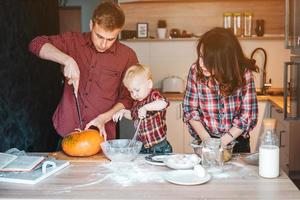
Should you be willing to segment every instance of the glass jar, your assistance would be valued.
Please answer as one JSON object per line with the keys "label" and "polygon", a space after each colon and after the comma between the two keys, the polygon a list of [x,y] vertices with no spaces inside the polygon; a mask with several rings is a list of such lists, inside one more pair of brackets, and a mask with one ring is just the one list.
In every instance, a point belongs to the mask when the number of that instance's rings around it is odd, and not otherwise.
{"label": "glass jar", "polygon": [[221,146],[221,139],[217,138],[211,138],[207,140],[206,140],[201,143],[202,147],[202,151],[201,155],[202,161],[202,166],[206,168],[222,167],[224,162],[223,161],[223,149]]}
{"label": "glass jar", "polygon": [[226,12],[224,13],[223,14],[223,27],[226,29],[232,29],[232,13],[230,12]]}
{"label": "glass jar", "polygon": [[243,35],[247,37],[251,37],[252,35],[252,13],[250,12],[245,12],[244,15],[244,28]]}
{"label": "glass jar", "polygon": [[275,128],[276,120],[274,119],[265,119],[263,122],[264,130],[262,135],[260,139],[259,156],[259,174],[261,177],[268,178],[274,178],[279,176],[279,141],[277,136],[275,132]]}
{"label": "glass jar", "polygon": [[233,13],[233,31],[236,36],[241,36],[242,34],[242,17],[241,13],[235,12],[237,13]]}

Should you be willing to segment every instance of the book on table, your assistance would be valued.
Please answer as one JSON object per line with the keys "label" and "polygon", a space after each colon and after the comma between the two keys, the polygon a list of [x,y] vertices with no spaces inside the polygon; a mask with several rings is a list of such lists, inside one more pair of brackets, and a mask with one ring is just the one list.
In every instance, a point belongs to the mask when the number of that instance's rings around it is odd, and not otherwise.
{"label": "book on table", "polygon": [[13,171],[20,172],[27,172],[31,171],[37,166],[44,160],[45,160],[45,157],[41,156],[28,156],[24,155],[18,156],[6,153],[0,153],[0,172],[9,172]]}

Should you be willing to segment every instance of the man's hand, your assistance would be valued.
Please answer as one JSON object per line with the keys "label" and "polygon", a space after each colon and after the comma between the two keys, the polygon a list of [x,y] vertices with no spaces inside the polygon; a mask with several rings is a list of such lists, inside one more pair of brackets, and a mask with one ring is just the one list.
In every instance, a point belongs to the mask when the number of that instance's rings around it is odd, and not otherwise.
{"label": "man's hand", "polygon": [[138,117],[141,119],[145,118],[147,113],[147,108],[146,110],[145,106],[141,107],[138,111]]}
{"label": "man's hand", "polygon": [[104,137],[105,142],[107,139],[107,135],[105,130],[105,126],[104,126],[106,122],[106,120],[105,116],[100,114],[100,115],[95,118],[88,123],[85,128],[85,130],[91,127],[92,126],[93,126],[97,127],[100,132],[100,135],[101,133]]}
{"label": "man's hand", "polygon": [[72,57],[68,57],[68,58],[64,63],[64,68],[63,73],[65,77],[68,81],[69,86],[70,85],[73,84],[75,96],[77,97],[79,86],[80,75],[80,71],[78,66],[76,62]]}

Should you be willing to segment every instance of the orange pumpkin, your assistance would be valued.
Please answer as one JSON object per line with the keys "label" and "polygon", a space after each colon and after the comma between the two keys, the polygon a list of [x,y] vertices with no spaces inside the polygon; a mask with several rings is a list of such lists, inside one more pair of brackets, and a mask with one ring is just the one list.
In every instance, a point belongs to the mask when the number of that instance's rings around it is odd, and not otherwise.
{"label": "orange pumpkin", "polygon": [[86,130],[83,130],[75,131],[64,137],[62,141],[62,148],[64,152],[68,155],[73,156],[90,156],[98,153],[101,149],[101,148],[100,144],[104,141],[104,137],[97,131],[95,130],[90,129]]}

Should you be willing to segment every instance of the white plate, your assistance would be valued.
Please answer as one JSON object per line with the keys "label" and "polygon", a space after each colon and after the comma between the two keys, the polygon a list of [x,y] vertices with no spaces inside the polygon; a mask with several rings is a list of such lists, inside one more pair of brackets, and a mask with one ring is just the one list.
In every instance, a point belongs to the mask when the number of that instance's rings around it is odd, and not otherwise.
{"label": "white plate", "polygon": [[194,171],[195,170],[175,170],[168,172],[165,176],[164,174],[164,179],[171,183],[181,185],[195,185],[202,184],[208,182],[211,178],[211,176],[208,172],[205,177],[201,178],[197,176],[196,175]]}
{"label": "white plate", "polygon": [[158,155],[154,156],[150,155],[145,157],[146,162],[153,165],[163,166],[167,165],[163,162],[166,157],[170,155]]}
{"label": "white plate", "polygon": [[181,170],[184,169],[191,169],[196,165],[200,163],[201,159],[195,154],[177,154],[175,155],[171,155],[166,158],[165,158],[163,162],[169,167],[173,169]]}

